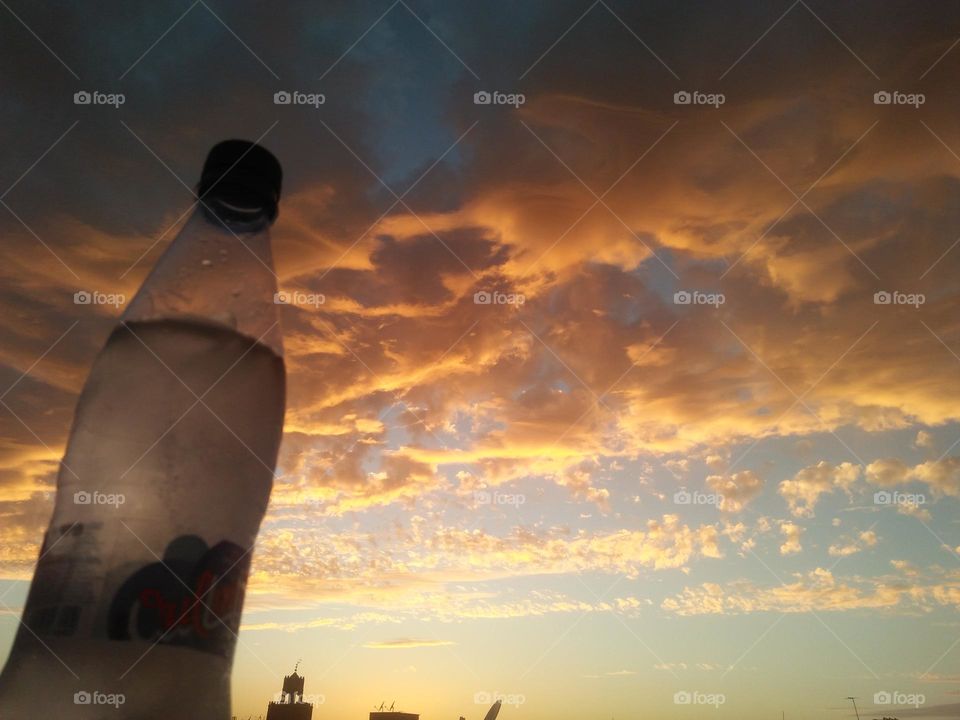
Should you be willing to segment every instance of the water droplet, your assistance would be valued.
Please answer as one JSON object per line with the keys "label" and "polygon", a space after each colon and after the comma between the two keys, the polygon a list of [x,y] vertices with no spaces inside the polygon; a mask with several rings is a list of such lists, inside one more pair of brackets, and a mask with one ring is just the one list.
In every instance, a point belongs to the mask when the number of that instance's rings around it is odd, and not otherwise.
{"label": "water droplet", "polygon": [[212,261],[208,259],[204,259],[203,261],[202,259],[201,265],[204,267],[209,267],[213,265]]}
{"label": "water droplet", "polygon": [[221,324],[235,329],[237,324],[236,318],[234,314],[230,312],[222,312],[214,315],[213,319]]}

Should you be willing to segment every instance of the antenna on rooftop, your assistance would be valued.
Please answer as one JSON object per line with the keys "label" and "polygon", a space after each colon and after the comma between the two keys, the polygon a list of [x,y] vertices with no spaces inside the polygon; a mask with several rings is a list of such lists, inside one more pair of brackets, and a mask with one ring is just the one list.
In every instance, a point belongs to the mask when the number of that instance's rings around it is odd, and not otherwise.
{"label": "antenna on rooftop", "polygon": [[849,696],[848,695],[847,699],[851,700],[856,714],[857,720],[860,720],[859,715],[859,713],[855,702],[856,698],[857,697]]}

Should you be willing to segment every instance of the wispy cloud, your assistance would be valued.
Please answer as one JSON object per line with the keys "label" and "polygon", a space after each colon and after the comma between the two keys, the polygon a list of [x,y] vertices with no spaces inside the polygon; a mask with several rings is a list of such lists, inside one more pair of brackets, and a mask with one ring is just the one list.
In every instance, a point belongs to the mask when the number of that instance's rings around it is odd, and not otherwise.
{"label": "wispy cloud", "polygon": [[363,644],[363,647],[370,649],[404,649],[426,647],[435,647],[455,645],[454,641],[429,639],[403,638],[399,639],[384,641],[374,641]]}

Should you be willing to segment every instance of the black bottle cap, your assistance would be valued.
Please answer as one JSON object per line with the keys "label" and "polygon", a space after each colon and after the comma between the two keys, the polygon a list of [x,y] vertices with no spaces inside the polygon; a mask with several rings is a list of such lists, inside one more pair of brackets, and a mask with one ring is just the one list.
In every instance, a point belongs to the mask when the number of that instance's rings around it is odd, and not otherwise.
{"label": "black bottle cap", "polygon": [[271,221],[276,218],[282,182],[282,169],[276,157],[263,147],[249,141],[233,139],[220,142],[211,149],[206,159],[197,191],[200,200],[220,199],[242,207],[258,207],[264,210]]}

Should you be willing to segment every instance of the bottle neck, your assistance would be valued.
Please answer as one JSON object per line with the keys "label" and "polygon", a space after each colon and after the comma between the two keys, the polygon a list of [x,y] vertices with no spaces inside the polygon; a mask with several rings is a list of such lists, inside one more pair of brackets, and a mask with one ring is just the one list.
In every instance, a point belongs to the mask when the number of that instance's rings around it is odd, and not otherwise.
{"label": "bottle neck", "polygon": [[260,205],[251,205],[237,198],[219,194],[211,196],[201,197],[199,201],[199,210],[204,218],[215,225],[224,227],[234,233],[259,233],[268,228],[272,223],[273,219],[267,209]]}
{"label": "bottle neck", "polygon": [[277,282],[273,267],[270,243],[270,219],[265,213],[248,217],[245,212],[235,216],[236,209],[208,197],[203,200],[158,261],[123,315],[123,322],[181,321],[199,324],[216,324],[256,340],[271,348],[278,356],[282,356],[282,343],[278,321]]}

